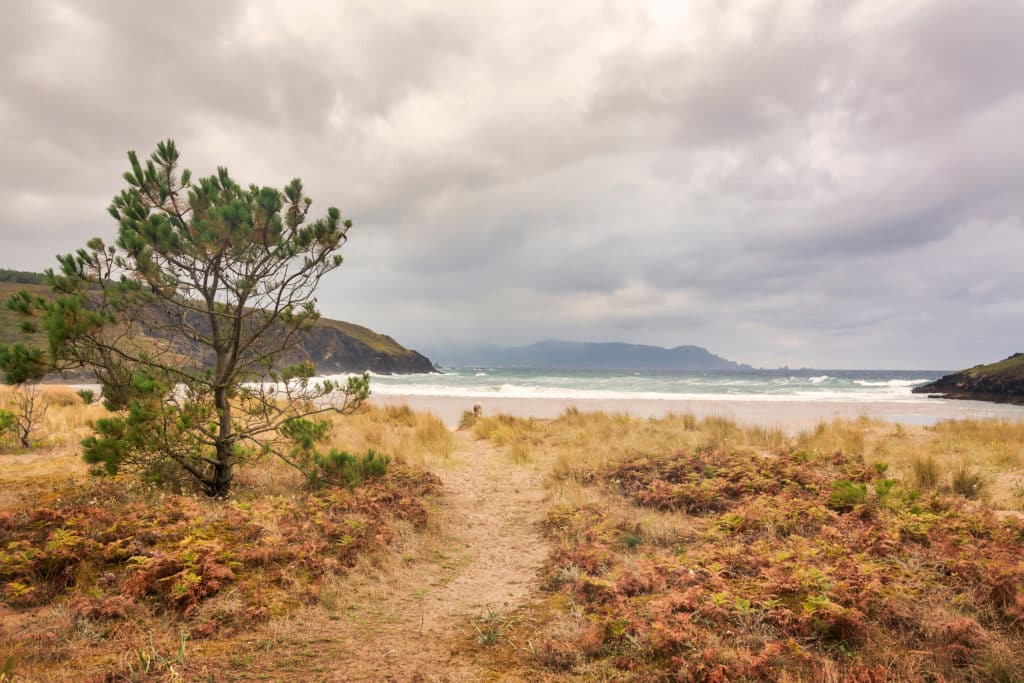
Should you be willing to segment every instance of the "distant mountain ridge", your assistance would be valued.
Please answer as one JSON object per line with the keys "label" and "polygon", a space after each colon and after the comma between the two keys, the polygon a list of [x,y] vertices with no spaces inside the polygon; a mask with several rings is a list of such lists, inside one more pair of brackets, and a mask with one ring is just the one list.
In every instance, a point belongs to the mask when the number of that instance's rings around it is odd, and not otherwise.
{"label": "distant mountain ridge", "polygon": [[[281,357],[281,363],[312,361],[321,375],[368,371],[380,374],[402,374],[431,372],[435,370],[433,362],[423,355],[403,346],[388,336],[349,322],[320,318],[312,329],[304,332],[299,345]],[[4,269],[0,269],[0,343],[15,343],[21,341],[31,341],[37,344],[46,344],[41,334],[29,339],[18,328],[20,316],[6,308],[5,301],[21,288],[31,293],[47,296],[50,290],[45,286],[42,274]],[[193,348],[193,353],[201,351]]]}
{"label": "distant mountain ridge", "polygon": [[601,370],[671,370],[692,371],[715,370],[752,370],[751,366],[737,363],[712,353],[703,347],[687,345],[670,348],[615,342],[577,342],[549,339],[525,346],[517,347],[488,346],[455,354],[462,357],[448,359],[462,364],[517,368],[549,368]]}

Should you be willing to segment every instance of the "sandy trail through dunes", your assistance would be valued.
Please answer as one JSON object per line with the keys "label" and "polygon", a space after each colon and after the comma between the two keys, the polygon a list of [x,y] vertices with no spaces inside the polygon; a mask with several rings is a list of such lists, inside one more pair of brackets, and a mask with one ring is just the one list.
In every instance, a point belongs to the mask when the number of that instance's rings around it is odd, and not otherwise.
{"label": "sandy trail through dunes", "polygon": [[305,610],[253,632],[232,662],[246,673],[246,679],[352,681],[460,681],[501,680],[500,675],[480,668],[482,658],[474,654],[472,617],[509,612],[535,592],[541,566],[549,550],[538,525],[544,513],[543,471],[536,463],[516,464],[494,446],[464,433],[456,433],[457,446],[448,463],[432,468],[445,484],[428,533],[406,535],[398,545],[397,558],[378,568],[357,568],[325,591],[324,606]]}

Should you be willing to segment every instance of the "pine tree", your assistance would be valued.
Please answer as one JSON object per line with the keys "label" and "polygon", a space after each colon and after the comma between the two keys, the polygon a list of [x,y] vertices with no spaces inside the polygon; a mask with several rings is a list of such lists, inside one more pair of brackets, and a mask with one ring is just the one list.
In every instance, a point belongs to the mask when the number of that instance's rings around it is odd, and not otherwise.
{"label": "pine tree", "polygon": [[315,368],[309,363],[281,367],[281,361],[319,317],[313,296],[322,276],[343,264],[339,252],[352,225],[333,206],[322,219],[307,221],[311,203],[297,178],[281,190],[253,185],[243,188],[221,167],[215,175],[193,181],[187,168],[179,171],[179,154],[173,141],[161,142],[145,164],[129,151],[130,170],[123,175],[128,185],[113,201],[108,211],[118,224],[117,240],[111,245],[96,237],[74,253],[57,257],[61,268],[45,272],[53,297],[32,296],[22,289],[7,305],[25,316],[25,332],[46,331],[49,348],[41,349],[19,344],[0,348],[0,363],[10,383],[32,382],[48,372],[81,368],[94,373],[102,388],[101,397],[113,416],[97,421],[94,434],[82,442],[86,460],[109,474],[129,466],[144,470],[172,466],[194,478],[209,495],[220,496],[230,489],[234,466],[246,457],[273,452],[301,470],[307,464],[295,455],[310,450],[289,445],[295,434],[312,431],[302,426],[324,425],[324,412],[352,413],[369,395],[368,376],[351,377],[345,385],[314,380]]}

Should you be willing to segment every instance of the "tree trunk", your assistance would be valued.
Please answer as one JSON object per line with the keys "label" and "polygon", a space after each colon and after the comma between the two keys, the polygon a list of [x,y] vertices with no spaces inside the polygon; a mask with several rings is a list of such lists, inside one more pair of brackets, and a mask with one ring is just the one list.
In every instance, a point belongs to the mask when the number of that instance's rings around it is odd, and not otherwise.
{"label": "tree trunk", "polygon": [[215,392],[215,404],[219,419],[219,431],[216,443],[216,455],[213,476],[207,486],[209,495],[216,497],[226,495],[229,490],[233,474],[233,464],[234,454],[233,449],[234,437],[230,402],[227,395],[227,387],[216,387]]}
{"label": "tree trunk", "polygon": [[217,446],[216,458],[217,462],[214,466],[213,476],[207,485],[207,491],[210,496],[215,497],[221,497],[226,495],[229,490],[233,475],[233,453],[231,444],[227,443],[218,443]]}

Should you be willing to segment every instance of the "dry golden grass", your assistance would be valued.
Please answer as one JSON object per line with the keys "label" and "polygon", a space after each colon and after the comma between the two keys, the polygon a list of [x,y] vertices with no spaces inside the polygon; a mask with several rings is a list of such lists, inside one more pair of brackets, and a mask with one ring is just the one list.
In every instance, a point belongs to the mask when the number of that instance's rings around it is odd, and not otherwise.
{"label": "dry golden grass", "polygon": [[[87,405],[71,390],[63,386],[41,385],[42,399],[49,404],[31,437],[35,447],[26,449],[13,437],[0,441],[0,461],[4,465],[0,470],[0,506],[14,504],[41,490],[68,479],[85,476],[88,468],[81,458],[79,443],[90,432],[89,423],[107,413],[99,403]],[[0,408],[11,409],[16,396],[16,390],[6,386],[0,386]]]}
{"label": "dry golden grass", "polygon": [[[679,558],[715,547],[740,566],[752,549],[733,538],[745,534],[769,540],[786,537],[793,532],[787,498],[765,505],[755,496],[741,512],[710,517],[642,505],[615,488],[619,477],[634,471],[622,465],[678,453],[733,454],[733,473],[747,461],[810,463],[861,462],[864,470],[880,480],[870,496],[901,495],[909,500],[950,494],[964,514],[991,520],[1014,516],[1013,512],[987,516],[986,508],[1021,509],[1024,504],[1024,424],[994,421],[965,421],[925,427],[896,425],[872,419],[835,420],[792,435],[779,428],[743,426],[719,416],[701,420],[687,414],[651,419],[569,410],[555,420],[543,421],[501,416],[482,418],[472,427],[476,437],[489,440],[513,456],[519,444],[528,443],[533,462],[549,469],[549,537],[556,547],[544,586],[550,593],[520,614],[530,627],[512,628],[506,638],[528,640],[526,655],[507,646],[495,657],[518,661],[525,678],[569,680],[618,679],[624,672],[603,668],[635,654],[626,668],[634,674],[653,662],[642,648],[678,637],[683,641],[681,662],[691,662],[690,655],[740,661],[736,631],[718,640],[703,640],[686,650],[690,624],[667,603],[682,597],[670,591],[662,601],[658,580],[687,581],[662,567],[688,564]],[[897,626],[872,627],[872,654],[891,652],[893,679],[918,680],[917,672],[933,669],[985,680],[1016,680],[1021,657],[1006,650],[1012,629],[974,641],[973,620],[956,620],[957,611],[944,603],[933,615],[920,618],[929,638],[941,640],[949,629],[953,654],[949,658],[907,646],[914,639]],[[762,633],[755,623],[764,610],[755,599],[721,591],[700,610],[731,615],[752,635]],[[821,660],[820,680],[843,680],[855,659]],[[644,617],[657,605],[668,606],[649,633],[642,630]],[[905,564],[906,576],[928,582],[927,570]],[[720,569],[715,560],[695,576],[710,581]],[[746,573],[720,575],[744,587]],[[797,523],[798,532],[814,533],[813,520]],[[623,595],[631,596],[637,592],[632,605],[616,612]],[[917,519],[913,510],[904,519],[912,533]],[[766,662],[784,651],[762,651]],[[785,565],[784,558],[774,556],[768,566]],[[971,664],[959,673],[957,656]],[[601,597],[624,586],[616,599]],[[876,463],[889,463],[889,469],[872,467]]]}
{"label": "dry golden grass", "polygon": [[[556,478],[563,478],[571,474],[573,469],[581,466],[605,464],[623,453],[663,449],[667,442],[681,447],[693,445],[713,431],[742,433],[741,428],[718,418],[709,418],[701,422],[689,414],[671,415],[657,420],[632,417],[624,414],[586,413],[570,408],[556,420],[539,420],[500,415],[481,419],[472,427],[475,435],[505,449],[513,460],[537,459],[539,463],[550,466]],[[708,434],[699,429],[706,424]]]}
{"label": "dry golden grass", "polygon": [[975,420],[945,421],[929,427],[899,425],[866,417],[832,420],[790,436],[780,427],[743,426],[730,419],[712,416],[700,420],[689,414],[677,414],[654,420],[618,414],[583,413],[571,408],[554,420],[534,420],[501,415],[479,419],[472,428],[475,435],[505,449],[514,460],[534,459],[549,466],[555,482],[571,477],[575,470],[608,464],[625,455],[684,450],[700,446],[746,449],[769,455],[788,448],[820,453],[840,452],[863,455],[868,461],[889,463],[891,472],[918,489],[954,490],[954,473],[964,468],[982,478],[981,497],[998,509],[1024,510],[1024,422],[1001,420]]}
{"label": "dry golden grass", "polygon": [[[388,407],[365,406],[353,415],[327,415],[334,427],[324,449],[341,450],[360,455],[372,450],[397,462],[418,466],[439,466],[449,463],[454,447],[454,438],[451,432],[438,418],[426,413],[415,413],[406,406]],[[236,469],[234,496],[284,495],[305,483],[302,475],[279,459],[268,455],[243,464]]]}
{"label": "dry golden grass", "polygon": [[[0,505],[18,502],[39,489],[67,479],[87,476],[88,467],[81,459],[80,441],[91,433],[90,423],[109,414],[98,401],[88,405],[69,388],[56,385],[41,385],[40,389],[49,406],[33,435],[34,447],[26,450],[13,438],[0,442],[0,455],[4,465],[0,478]],[[380,408],[368,405],[355,415],[331,417],[334,428],[328,447],[360,454],[369,450],[388,455],[397,461],[418,466],[434,465],[448,461],[454,449],[454,437],[442,421],[430,414],[413,412],[406,406]],[[241,465],[236,471],[236,488],[250,495],[282,494],[302,484],[302,475],[275,458],[265,457]],[[0,385],[0,408],[5,408],[14,400],[16,389]]]}
{"label": "dry golden grass", "polygon": [[329,446],[341,450],[357,453],[373,450],[405,463],[420,466],[444,463],[452,455],[454,448],[454,436],[439,418],[427,413],[415,413],[407,406],[366,406],[354,415],[333,417],[334,428]]}
{"label": "dry golden grass", "polygon": [[989,499],[993,507],[1022,510],[1024,499],[1019,488],[1024,472],[1024,422],[992,419],[944,421],[926,427],[895,425],[862,417],[856,420],[840,420],[819,424],[815,430],[801,433],[797,438],[798,447],[819,452],[839,451],[863,454],[868,460],[888,463],[894,473],[921,489],[954,490],[958,473],[975,472],[986,484],[975,489],[983,491],[980,497]]}
{"label": "dry golden grass", "polygon": [[[39,385],[41,399],[47,407],[37,429],[33,434],[33,441],[38,443],[34,450],[57,450],[68,447],[77,449],[79,440],[85,435],[89,422],[102,416],[106,412],[100,404],[96,403],[87,406],[83,400],[67,387],[56,385]],[[7,386],[0,386],[0,408],[14,411],[18,389]],[[3,453],[15,450],[11,444],[6,444]]]}
{"label": "dry golden grass", "polygon": [[928,453],[926,454],[917,454],[911,457],[910,465],[912,476],[912,482],[921,490],[929,491],[938,487],[941,481],[943,474],[942,469],[933,454]]}
{"label": "dry golden grass", "polygon": [[623,541],[634,546],[642,543],[673,548],[694,527],[692,518],[681,512],[660,510],[635,505],[622,496],[597,487],[586,485],[570,478],[561,481],[555,486],[551,496],[551,507],[556,510],[571,510],[591,507],[607,511],[614,526],[622,532]]}
{"label": "dry golden grass", "polygon": [[[1010,509],[1024,509],[1024,423],[1004,420],[971,420],[942,422],[930,427],[902,426],[865,418],[825,422],[791,437],[783,429],[741,425],[722,417],[699,419],[687,413],[656,419],[583,412],[571,409],[555,420],[532,420],[501,415],[480,419],[472,428],[475,435],[504,449],[514,463],[535,462],[550,467],[556,481],[567,477],[577,468],[606,464],[625,454],[679,450],[710,444],[773,453],[790,446],[809,451],[859,453],[869,460],[890,463],[890,471],[919,488],[951,489],[956,468],[966,468],[986,481],[985,494],[993,506]],[[29,451],[10,441],[0,446],[5,467],[0,482],[0,503],[16,501],[49,481],[84,475],[87,469],[79,456],[79,441],[89,433],[89,423],[106,414],[99,402],[87,406],[67,387],[45,385],[41,388],[50,405],[35,437],[39,445]],[[414,412],[406,406],[366,407],[354,416],[336,416],[329,447],[357,453],[373,450],[409,464],[433,466],[447,464],[455,450],[454,436],[441,420],[429,414]],[[238,469],[238,484],[255,492],[283,492],[300,483],[299,475],[280,463],[269,458]],[[12,388],[0,386],[0,407],[8,404],[14,396]]]}

